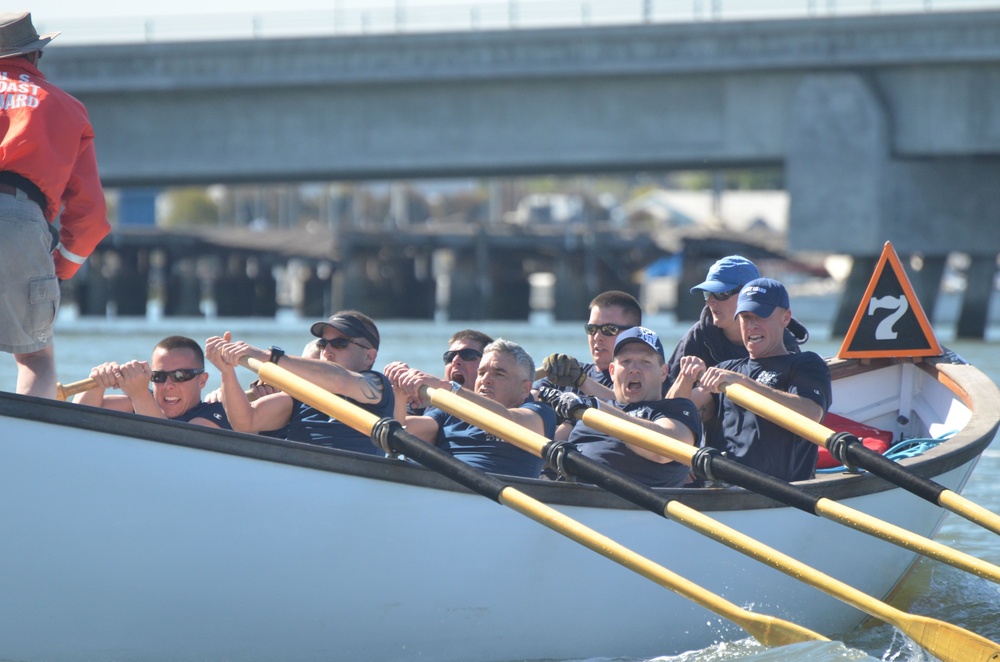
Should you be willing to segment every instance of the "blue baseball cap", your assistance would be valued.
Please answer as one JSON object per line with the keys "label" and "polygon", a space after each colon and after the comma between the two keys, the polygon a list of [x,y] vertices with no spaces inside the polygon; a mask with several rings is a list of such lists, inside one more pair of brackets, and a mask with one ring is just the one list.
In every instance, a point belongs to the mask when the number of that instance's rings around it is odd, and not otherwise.
{"label": "blue baseball cap", "polygon": [[655,332],[645,327],[636,326],[619,333],[614,346],[613,355],[616,355],[621,348],[630,343],[638,342],[642,342],[658,353],[661,358],[665,360],[663,345]]}
{"label": "blue baseball cap", "polygon": [[731,255],[722,258],[714,263],[710,269],[705,281],[691,288],[690,292],[693,293],[697,290],[703,290],[714,293],[720,293],[730,291],[741,287],[750,281],[761,277],[759,271],[750,260],[738,255]]}
{"label": "blue baseball cap", "polygon": [[769,317],[777,307],[789,309],[790,303],[787,291],[781,283],[773,279],[767,278],[758,278],[745,284],[739,294],[734,320],[742,312],[749,312],[763,318]]}

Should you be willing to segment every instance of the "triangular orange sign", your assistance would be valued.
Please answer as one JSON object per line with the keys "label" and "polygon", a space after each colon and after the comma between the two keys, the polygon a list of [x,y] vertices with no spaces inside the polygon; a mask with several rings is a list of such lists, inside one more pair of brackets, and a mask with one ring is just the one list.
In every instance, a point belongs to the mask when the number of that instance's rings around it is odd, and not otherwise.
{"label": "triangular orange sign", "polygon": [[838,358],[862,358],[935,356],[944,354],[930,324],[915,294],[903,267],[890,242],[886,242],[876,268],[838,353]]}

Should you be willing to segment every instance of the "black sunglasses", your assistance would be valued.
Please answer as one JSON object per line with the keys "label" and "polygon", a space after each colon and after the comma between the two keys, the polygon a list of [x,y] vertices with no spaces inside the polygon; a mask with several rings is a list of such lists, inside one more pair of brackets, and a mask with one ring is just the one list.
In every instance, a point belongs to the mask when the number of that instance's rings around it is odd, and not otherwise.
{"label": "black sunglasses", "polygon": [[741,291],[742,287],[738,287],[732,290],[720,293],[715,293],[707,291],[708,290],[703,291],[704,300],[708,301],[711,297],[718,301],[725,301],[737,294]]}
{"label": "black sunglasses", "polygon": [[197,369],[179,369],[168,371],[151,371],[150,380],[155,383],[166,383],[168,376],[173,383],[181,383],[189,381],[199,375],[205,373],[204,369],[199,368]]}
{"label": "black sunglasses", "polygon": [[454,360],[455,356],[459,356],[464,361],[477,361],[481,359],[483,355],[481,351],[471,348],[465,348],[458,350],[452,350],[446,351],[443,355],[444,364],[449,364]]}
{"label": "black sunglasses", "polygon": [[615,336],[622,331],[633,328],[633,325],[623,326],[608,323],[600,325],[588,324],[584,326],[587,336],[592,336],[598,331],[605,336]]}
{"label": "black sunglasses", "polygon": [[342,349],[347,347],[348,345],[353,344],[366,349],[371,349],[371,348],[352,339],[344,337],[339,337],[332,339],[318,338],[315,342],[318,348],[321,350],[325,349],[328,345],[336,349]]}

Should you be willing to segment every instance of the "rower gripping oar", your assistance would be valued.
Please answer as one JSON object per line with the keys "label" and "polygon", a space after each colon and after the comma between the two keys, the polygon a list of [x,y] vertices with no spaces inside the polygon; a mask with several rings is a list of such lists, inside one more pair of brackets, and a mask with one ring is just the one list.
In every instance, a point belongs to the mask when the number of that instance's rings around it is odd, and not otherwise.
{"label": "rower gripping oar", "polygon": [[[723,524],[624,475],[592,460],[566,445],[556,445],[563,468],[582,479],[593,483],[659,515],[672,519],[694,530],[793,577],[898,628],[923,647],[945,662],[1000,661],[1000,645],[955,625],[934,619],[905,613]],[[475,425],[531,453],[547,458],[553,448],[550,440],[451,392],[427,388],[426,392],[433,405]],[[608,413],[586,409],[586,414],[601,414],[605,417],[619,420]],[[629,424],[644,430],[634,422]]]}
{"label": "rower gripping oar", "polygon": [[918,475],[895,462],[867,448],[854,436],[847,433],[838,433],[740,384],[731,384],[724,387],[725,395],[735,403],[786,428],[801,437],[828,450],[835,459],[845,465],[862,468],[873,474],[1000,535],[1000,516],[930,479]]}
{"label": "rower gripping oar", "polygon": [[931,539],[862,512],[828,498],[815,495],[797,486],[741,464],[709,448],[696,449],[661,432],[655,432],[623,417],[613,415],[602,410],[586,409],[576,415],[588,426],[691,467],[700,477],[719,480],[748,489],[804,511],[836,522],[991,581],[1000,584],[1000,567]]}
{"label": "rower gripping oar", "polygon": [[403,430],[399,423],[391,419],[382,419],[368,411],[301,378],[275,364],[244,357],[241,364],[258,373],[262,378],[296,398],[336,418],[347,425],[372,437],[378,446],[390,452],[400,453],[417,462],[454,480],[468,489],[492,499],[534,520],[631,570],[737,624],[764,645],[776,646],[828,638],[799,625],[770,616],[747,611],[606,537],[497,479],[456,459],[447,453]]}
{"label": "rower gripping oar", "polygon": [[[64,385],[58,382],[56,386],[56,400],[65,401],[75,395],[95,388],[98,385],[92,377],[81,380]],[[252,401],[257,397],[253,389],[248,389],[246,392],[248,398]]]}

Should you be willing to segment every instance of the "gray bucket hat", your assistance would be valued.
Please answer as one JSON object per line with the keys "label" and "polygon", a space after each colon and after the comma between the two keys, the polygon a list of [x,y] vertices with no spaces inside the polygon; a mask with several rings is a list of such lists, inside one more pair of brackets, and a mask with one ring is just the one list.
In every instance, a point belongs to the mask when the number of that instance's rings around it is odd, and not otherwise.
{"label": "gray bucket hat", "polygon": [[54,38],[61,32],[54,32],[43,35],[39,35],[32,22],[30,12],[2,12],[0,16],[0,58],[5,58],[41,50]]}

